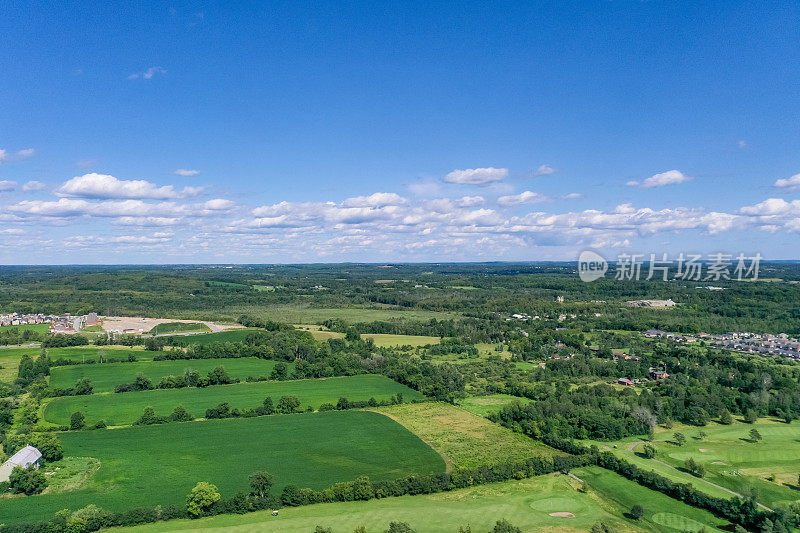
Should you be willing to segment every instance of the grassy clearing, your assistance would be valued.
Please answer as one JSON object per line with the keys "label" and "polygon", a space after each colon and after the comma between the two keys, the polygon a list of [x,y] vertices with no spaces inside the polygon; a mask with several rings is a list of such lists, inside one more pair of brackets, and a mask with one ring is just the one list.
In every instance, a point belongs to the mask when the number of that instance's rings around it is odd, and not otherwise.
{"label": "grassy clearing", "polygon": [[537,456],[549,456],[561,453],[536,441],[495,424],[458,407],[443,403],[426,402],[428,403],[398,405],[379,408],[378,411],[392,418],[416,434],[442,455],[451,467],[470,468],[501,461],[512,460],[522,460]]}
{"label": "grassy clearing", "polygon": [[210,328],[206,325],[202,323],[169,322],[158,324],[151,329],[148,333],[155,335],[201,332],[210,332]]}
{"label": "grassy clearing", "polygon": [[114,510],[157,505],[184,505],[186,494],[199,480],[208,481],[218,486],[223,495],[229,497],[247,488],[247,477],[255,470],[268,470],[276,480],[273,490],[279,492],[288,483],[320,489],[339,481],[353,480],[360,475],[369,475],[373,480],[392,479],[416,473],[440,473],[445,467],[441,457],[414,435],[388,418],[376,413],[361,411],[346,411],[238,419],[216,420],[108,430],[73,432],[60,434],[66,457],[95,457],[102,465],[82,489],[71,492],[3,500],[3,518],[7,523],[48,519],[61,508],[77,509],[91,503]]}
{"label": "grassy clearing", "polygon": [[325,341],[332,338],[344,338],[344,334],[327,330],[323,326],[306,324],[295,324],[296,329],[309,332],[317,341]]}
{"label": "grassy clearing", "polygon": [[381,400],[388,400],[394,395],[401,393],[406,401],[424,398],[420,393],[380,375],[360,375],[358,376],[272,382],[260,382],[213,386],[205,388],[192,388],[157,390],[116,394],[112,393],[56,398],[47,403],[44,409],[44,419],[48,422],[59,425],[68,424],[72,413],[80,411],[85,415],[87,425],[92,425],[101,420],[112,426],[132,424],[147,406],[153,407],[157,414],[167,416],[178,405],[184,406],[195,418],[204,416],[205,410],[227,401],[232,408],[253,408],[261,405],[265,397],[270,396],[276,404],[280,397],[286,395],[299,397],[303,409],[310,405],[317,409],[322,403],[335,403],[342,395],[353,401],[367,400],[371,397]]}
{"label": "grassy clearing", "polygon": [[600,500],[605,507],[613,506],[620,512],[627,512],[636,504],[641,505],[646,513],[637,525],[648,531],[658,531],[673,532],[688,531],[713,530],[728,523],[706,511],[692,507],[658,492],[650,490],[607,470],[597,467],[587,467],[574,470],[573,473],[588,484],[591,494]]}
{"label": "grassy clearing", "polygon": [[412,346],[414,347],[435,344],[439,344],[441,339],[439,337],[427,336],[404,335],[384,334],[362,334],[361,337],[365,340],[372,339],[376,346],[381,347]]}
{"label": "grassy clearing", "polygon": [[[505,518],[527,533],[540,531],[559,532],[587,532],[596,521],[603,521],[622,533],[638,531],[653,531],[638,527],[614,509],[609,509],[590,495],[575,491],[568,476],[548,476],[498,483],[432,495],[408,496],[363,502],[332,503],[281,509],[278,516],[274,518],[268,511],[236,516],[228,515],[196,520],[181,520],[123,529],[124,533],[153,533],[189,531],[236,533],[312,533],[316,526],[330,527],[336,533],[348,533],[361,524],[371,533],[385,531],[390,521],[408,522],[419,533],[455,533],[460,526],[469,526],[474,533],[482,533],[490,530],[498,520]],[[549,512],[574,512],[576,518],[558,518],[549,516]]]}
{"label": "grassy clearing", "polygon": [[[800,499],[800,489],[797,478],[800,471],[800,442],[797,426],[763,418],[755,424],[735,423],[729,426],[713,423],[701,428],[676,424],[672,429],[658,428],[653,444],[657,450],[657,461],[645,458],[641,453],[643,448],[642,438],[630,438],[614,443],[594,442],[602,448],[606,447],[627,460],[643,468],[655,471],[675,481],[690,483],[700,490],[712,496],[730,498],[731,494],[699,479],[682,470],[685,461],[690,457],[707,469],[704,479],[738,493],[744,493],[755,490],[759,502],[769,507],[785,506]],[[754,428],[764,437],[760,443],[749,442],[749,431]],[[672,441],[674,432],[684,433],[687,442],[682,446],[678,446]],[[708,435],[700,439],[701,431]]]}
{"label": "grassy clearing", "polygon": [[[93,360],[100,361],[110,357],[117,359],[125,359],[132,353],[140,360],[150,360],[157,352],[147,352],[141,349],[118,347],[101,347],[85,346],[83,347],[57,348],[48,348],[47,352],[49,359],[56,360],[61,358],[79,361]],[[35,346],[12,348],[0,348],[0,381],[11,382],[17,377],[19,362],[23,355],[27,355],[35,359],[41,354],[41,346]]]}
{"label": "grassy clearing", "polygon": [[139,373],[149,377],[155,386],[161,378],[171,375],[181,376],[188,370],[193,370],[204,376],[211,370],[219,366],[224,367],[230,376],[244,381],[248,376],[268,376],[277,362],[255,358],[209,359],[101,364],[56,367],[51,370],[50,385],[55,388],[68,388],[74,385],[79,379],[88,378],[94,386],[94,392],[113,392],[115,385],[133,382]]}
{"label": "grassy clearing", "polygon": [[515,402],[521,402],[525,403],[531,401],[526,399],[506,394],[493,394],[489,395],[468,397],[461,400],[459,404],[462,408],[478,416],[485,417],[492,413],[500,410],[505,406],[509,405]]}

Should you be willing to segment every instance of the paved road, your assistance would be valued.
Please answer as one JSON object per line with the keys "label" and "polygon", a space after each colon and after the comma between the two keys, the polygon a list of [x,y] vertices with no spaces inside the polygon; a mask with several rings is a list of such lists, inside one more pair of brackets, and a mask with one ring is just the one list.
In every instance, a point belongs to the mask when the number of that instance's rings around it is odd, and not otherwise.
{"label": "paved road", "polygon": [[[694,478],[698,481],[703,482],[740,498],[744,498],[743,495],[727,488],[702,478]],[[658,459],[653,458],[652,461],[656,462],[681,474],[685,474],[686,473],[665,462]],[[634,449],[638,444],[645,444],[644,440],[631,443],[628,447],[628,451],[635,454]],[[773,510],[760,503],[756,502],[758,506],[767,511],[772,512]]]}

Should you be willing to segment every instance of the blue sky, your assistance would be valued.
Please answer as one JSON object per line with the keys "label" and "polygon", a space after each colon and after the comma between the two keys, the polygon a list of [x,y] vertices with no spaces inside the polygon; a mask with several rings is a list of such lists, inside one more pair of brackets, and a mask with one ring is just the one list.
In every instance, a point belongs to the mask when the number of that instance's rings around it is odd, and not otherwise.
{"label": "blue sky", "polygon": [[620,1],[471,3],[413,2],[238,2],[141,3],[124,9],[113,3],[72,2],[64,6],[19,1],[3,7],[0,116],[0,263],[113,263],[512,260],[575,259],[579,251],[591,247],[611,256],[623,252],[758,252],[771,259],[799,259],[800,230],[800,3]]}

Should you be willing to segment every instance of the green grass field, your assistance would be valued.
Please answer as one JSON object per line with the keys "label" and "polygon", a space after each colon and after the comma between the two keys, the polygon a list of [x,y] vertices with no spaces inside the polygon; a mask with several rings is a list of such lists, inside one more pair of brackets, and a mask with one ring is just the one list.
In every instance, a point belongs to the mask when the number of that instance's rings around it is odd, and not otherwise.
{"label": "green grass field", "polygon": [[472,468],[507,460],[523,460],[536,456],[553,456],[561,453],[534,440],[449,404],[432,402],[383,407],[377,409],[409,429],[429,444],[444,457],[449,467],[464,468]]}
{"label": "green grass field", "polygon": [[399,310],[388,308],[365,309],[361,308],[317,308],[294,305],[281,304],[266,306],[240,306],[223,308],[219,311],[234,318],[246,314],[262,319],[266,319],[295,324],[319,324],[328,319],[341,319],[351,323],[381,320],[387,320],[393,318],[404,318],[410,320],[429,320],[433,318],[439,320],[456,318],[460,315],[456,313],[415,310]]}
{"label": "green grass field", "polygon": [[232,408],[254,408],[262,404],[265,397],[271,396],[275,403],[284,395],[298,396],[303,408],[310,405],[317,409],[322,403],[335,403],[342,395],[353,401],[367,400],[371,397],[381,400],[389,400],[391,396],[401,392],[406,401],[424,398],[420,393],[380,375],[361,375],[357,376],[275,382],[260,382],[213,386],[205,388],[193,388],[154,390],[140,392],[93,394],[94,395],[54,398],[44,406],[44,420],[57,425],[67,425],[72,412],[80,411],[85,415],[87,426],[104,419],[108,425],[128,425],[135,421],[147,406],[153,407],[158,415],[169,415],[177,405],[183,405],[194,417],[203,417],[207,408],[211,408],[223,402],[228,402]]}
{"label": "green grass field", "polygon": [[530,400],[506,394],[494,394],[490,395],[468,397],[460,400],[459,405],[464,409],[474,414],[485,417],[492,413],[500,410],[505,406],[517,402],[528,403]]}
{"label": "green grass field", "polygon": [[[95,392],[113,392],[115,385],[133,382],[139,373],[144,374],[156,385],[162,377],[172,375],[181,376],[188,370],[194,370],[204,377],[211,370],[219,366],[224,367],[230,376],[244,381],[248,376],[268,376],[277,362],[255,358],[208,359],[99,364],[56,367],[51,369],[50,383],[51,387],[64,389],[71,387],[81,378],[87,378],[92,382]],[[290,364],[290,373],[294,364]]]}
{"label": "green grass field", "polygon": [[[691,457],[706,468],[705,480],[740,494],[755,490],[758,502],[770,507],[786,506],[800,499],[800,487],[797,482],[800,471],[800,430],[796,426],[768,419],[762,419],[754,424],[735,423],[729,426],[713,423],[701,428],[676,424],[672,429],[659,428],[653,443],[658,450],[655,460],[645,458],[641,453],[643,447],[642,438],[630,438],[614,443],[595,442],[601,449],[605,447],[634,464],[648,470],[653,470],[675,481],[692,484],[698,489],[712,496],[730,498],[732,494],[701,480],[682,470],[685,460]],[[763,437],[762,442],[754,443],[749,441],[749,430],[756,428]],[[686,437],[686,443],[681,447],[672,442],[674,432],[682,432]],[[701,431],[708,435],[703,438],[698,438]],[[774,482],[767,479],[774,475]]]}
{"label": "green grass field", "polygon": [[43,324],[38,324],[16,325],[0,326],[0,331],[14,330],[18,330],[22,331],[27,330],[34,331],[38,333],[45,334],[49,333],[50,325],[48,322]]}
{"label": "green grass field", "polygon": [[101,466],[81,489],[70,492],[2,500],[2,518],[7,522],[47,520],[61,508],[77,509],[91,503],[107,509],[118,510],[157,505],[184,505],[186,494],[199,481],[208,481],[218,486],[222,494],[229,497],[241,490],[248,490],[247,477],[256,470],[267,470],[275,477],[274,491],[279,492],[287,484],[322,489],[336,482],[355,479],[358,475],[369,475],[373,480],[392,479],[416,473],[439,473],[445,469],[443,459],[418,438],[387,417],[367,411],[347,411],[167,424],[166,425],[65,433],[60,435],[66,457],[90,457],[99,460]]}
{"label": "green grass field", "polygon": [[392,347],[409,345],[414,347],[435,344],[439,344],[441,339],[439,337],[427,336],[404,335],[382,334],[362,334],[361,337],[365,340],[372,339],[376,346],[381,347]]}
{"label": "green grass field", "polygon": [[[130,353],[134,353],[138,360],[150,360],[157,352],[147,352],[140,349],[134,349],[118,347],[90,347],[52,348],[48,348],[47,352],[50,359],[55,360],[62,358],[73,360],[97,360],[108,357],[121,358],[127,358]],[[17,371],[21,357],[27,355],[35,359],[41,354],[41,349],[38,345],[28,347],[0,348],[0,381],[11,382],[17,377]]]}
{"label": "green grass field", "polygon": [[198,322],[169,322],[155,325],[148,333],[155,335],[160,335],[177,333],[200,332],[210,332],[210,328],[206,325]]}
{"label": "green grass field", "polygon": [[[335,533],[348,533],[361,524],[371,533],[385,531],[390,520],[407,522],[420,533],[455,533],[460,526],[469,526],[474,533],[481,533],[491,530],[497,520],[505,518],[525,532],[547,532],[586,533],[596,522],[603,522],[621,533],[642,531],[672,533],[691,531],[699,524],[711,531],[724,523],[705,511],[701,511],[656,492],[650,491],[613,473],[597,468],[588,468],[577,471],[591,484],[587,494],[576,490],[580,484],[568,476],[550,475],[517,481],[511,481],[457,490],[449,493],[393,498],[363,502],[332,503],[281,509],[275,518],[268,511],[241,515],[226,515],[196,520],[180,520],[123,529],[124,533],[202,532],[215,533],[312,533],[316,526],[330,527]],[[635,503],[641,503],[645,508],[645,517],[639,522],[625,518],[624,513]],[[571,512],[575,517],[568,518],[554,517],[550,513]]]}

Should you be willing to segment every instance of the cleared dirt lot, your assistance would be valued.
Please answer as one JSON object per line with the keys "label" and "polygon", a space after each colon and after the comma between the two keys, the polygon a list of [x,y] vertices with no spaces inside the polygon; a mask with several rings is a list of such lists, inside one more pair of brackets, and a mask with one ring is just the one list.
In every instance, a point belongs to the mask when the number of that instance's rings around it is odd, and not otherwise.
{"label": "cleared dirt lot", "polygon": [[136,334],[147,332],[157,325],[164,323],[200,323],[204,324],[213,332],[218,332],[232,329],[243,328],[243,326],[236,324],[221,324],[213,322],[194,320],[187,320],[163,318],[125,317],[101,316],[102,328],[107,331],[121,332],[125,330],[132,330]]}

